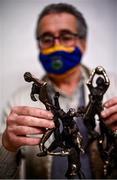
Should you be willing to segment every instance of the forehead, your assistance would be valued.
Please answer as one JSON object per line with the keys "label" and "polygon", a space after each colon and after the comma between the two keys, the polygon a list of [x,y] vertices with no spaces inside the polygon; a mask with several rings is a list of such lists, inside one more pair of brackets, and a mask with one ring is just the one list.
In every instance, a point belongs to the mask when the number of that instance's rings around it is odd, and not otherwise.
{"label": "forehead", "polygon": [[52,14],[50,14],[45,16],[42,18],[38,27],[38,33],[41,34],[45,33],[46,32],[50,32],[56,34],[63,30],[68,30],[74,32],[78,31],[77,30],[77,21],[76,17],[68,13],[62,13],[56,14],[58,13],[54,14],[56,13]]}

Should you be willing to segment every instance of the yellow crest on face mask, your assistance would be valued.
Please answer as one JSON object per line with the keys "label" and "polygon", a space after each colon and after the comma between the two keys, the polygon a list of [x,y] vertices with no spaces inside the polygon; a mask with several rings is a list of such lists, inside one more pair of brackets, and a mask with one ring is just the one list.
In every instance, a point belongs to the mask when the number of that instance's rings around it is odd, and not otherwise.
{"label": "yellow crest on face mask", "polygon": [[61,45],[57,45],[53,47],[47,49],[41,50],[41,54],[42,53],[46,55],[50,54],[51,53],[59,51],[72,52],[74,51],[74,47],[66,47]]}

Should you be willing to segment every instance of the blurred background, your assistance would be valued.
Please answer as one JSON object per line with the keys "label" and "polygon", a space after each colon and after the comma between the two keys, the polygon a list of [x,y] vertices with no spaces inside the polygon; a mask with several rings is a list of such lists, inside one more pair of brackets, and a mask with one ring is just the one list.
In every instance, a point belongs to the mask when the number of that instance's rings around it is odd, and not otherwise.
{"label": "blurred background", "polygon": [[37,20],[38,15],[45,5],[50,3],[63,2],[71,3],[77,7],[84,15],[87,21],[89,27],[88,44],[87,52],[83,58],[83,63],[87,65],[92,68],[94,68],[98,65],[102,65],[107,70],[116,74],[117,70],[117,0],[0,0],[0,116],[6,102],[13,92],[18,88],[26,84],[26,82],[24,82],[23,75],[27,70],[34,74],[40,78],[44,75],[44,71],[38,61],[38,53],[35,38],[35,28]]}

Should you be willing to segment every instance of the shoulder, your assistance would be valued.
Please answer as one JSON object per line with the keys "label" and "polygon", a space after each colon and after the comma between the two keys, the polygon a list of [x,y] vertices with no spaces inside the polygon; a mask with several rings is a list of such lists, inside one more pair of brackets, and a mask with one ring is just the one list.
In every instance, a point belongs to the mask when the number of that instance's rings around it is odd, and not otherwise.
{"label": "shoulder", "polygon": [[31,102],[30,98],[31,86],[30,85],[26,85],[26,86],[21,87],[16,90],[11,96],[8,101],[8,103],[9,101],[12,106],[29,104],[30,104],[30,100]]}
{"label": "shoulder", "polygon": [[[10,98],[9,97],[8,103],[10,103],[10,106],[21,106],[19,105],[24,106],[35,106],[39,105],[39,102],[35,102],[31,99],[30,95],[32,87],[32,84],[30,83],[26,83],[26,85],[24,86],[19,87],[21,88],[16,89],[14,93],[13,92]],[[45,78],[47,79],[46,76],[43,77],[39,80],[41,80]],[[37,99],[38,101],[38,96]]]}
{"label": "shoulder", "polygon": [[44,110],[45,106],[39,101],[38,102],[38,98],[36,102],[33,101],[30,96],[31,90],[31,86],[30,84],[22,87],[21,87],[14,92],[8,100],[4,108],[3,114],[5,114],[5,116],[9,116],[8,115],[13,107],[16,106],[27,106],[34,107],[43,108]]}

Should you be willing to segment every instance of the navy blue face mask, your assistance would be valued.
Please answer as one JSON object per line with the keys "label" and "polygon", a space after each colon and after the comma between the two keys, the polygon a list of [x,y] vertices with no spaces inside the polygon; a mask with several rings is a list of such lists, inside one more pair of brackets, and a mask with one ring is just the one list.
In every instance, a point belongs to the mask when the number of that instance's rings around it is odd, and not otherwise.
{"label": "navy blue face mask", "polygon": [[47,73],[51,74],[60,75],[64,74],[69,71],[73,68],[79,64],[80,64],[82,56],[82,52],[81,51],[78,47],[72,48],[72,50],[69,48],[63,48],[59,46],[59,48],[54,48],[49,51],[47,49],[47,53],[45,50],[45,52],[41,52],[39,56],[39,59]]}

